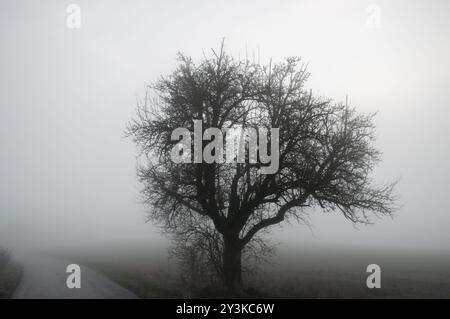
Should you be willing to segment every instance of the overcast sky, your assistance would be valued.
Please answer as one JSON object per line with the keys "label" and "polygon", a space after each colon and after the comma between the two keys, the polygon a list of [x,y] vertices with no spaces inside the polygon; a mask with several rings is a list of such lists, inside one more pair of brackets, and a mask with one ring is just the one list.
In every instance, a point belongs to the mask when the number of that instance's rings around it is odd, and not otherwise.
{"label": "overcast sky", "polygon": [[[415,1],[260,1],[77,1],[81,9],[81,29],[69,29],[66,25],[68,1],[36,1],[0,0],[0,244],[15,247],[42,247],[52,245],[96,245],[124,242],[149,244],[166,242],[153,225],[144,223],[146,210],[140,203],[139,185],[136,180],[136,148],[123,134],[127,122],[134,114],[137,98],[143,97],[145,85],[174,70],[176,52],[181,51],[198,60],[211,48],[218,48],[224,36],[227,51],[236,56],[257,56],[263,62],[272,57],[276,62],[287,56],[300,56],[308,63],[311,76],[308,87],[318,94],[342,101],[347,94],[351,105],[363,112],[377,111],[377,145],[383,153],[383,161],[373,176],[378,183],[401,179],[397,189],[402,207],[393,219],[378,220],[374,226],[356,228],[337,213],[328,215],[318,211],[311,214],[312,231],[303,226],[274,227],[272,235],[276,240],[290,244],[316,243],[353,244],[384,247],[389,246],[450,251],[450,209],[448,204],[450,149],[450,89],[449,85],[450,57],[450,1]],[[379,12],[379,25],[372,19]]]}

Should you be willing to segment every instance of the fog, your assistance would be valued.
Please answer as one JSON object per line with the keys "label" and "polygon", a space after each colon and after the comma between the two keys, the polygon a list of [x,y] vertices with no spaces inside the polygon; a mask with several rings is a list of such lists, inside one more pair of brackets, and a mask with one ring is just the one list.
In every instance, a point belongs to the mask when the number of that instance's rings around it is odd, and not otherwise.
{"label": "fog", "polygon": [[308,63],[311,76],[308,86],[317,94],[343,102],[348,94],[349,104],[364,112],[377,112],[377,146],[383,153],[383,159],[373,176],[378,184],[400,179],[397,189],[401,206],[393,218],[375,219],[373,225],[356,227],[337,213],[310,212],[311,229],[303,225],[274,226],[271,233],[272,240],[294,246],[314,244],[351,245],[441,251],[450,252],[450,212],[447,195],[450,172],[449,126],[450,104],[448,74],[450,67],[450,3],[446,1],[375,1],[380,11],[380,26],[373,28],[368,23],[371,2],[365,1],[188,1],[77,1],[81,9],[81,29],[69,29],[66,25],[68,1],[43,1],[1,0],[0,8],[0,246],[34,249],[131,245],[166,247],[167,240],[155,225],[145,222],[145,208],[141,203],[140,186],[136,178],[136,149],[131,140],[124,137],[124,128],[135,112],[137,100],[143,97],[146,85],[171,72],[176,64],[176,55],[179,50],[198,60],[211,48],[218,48],[223,37],[227,51],[238,57],[278,61],[287,56],[300,56]]}

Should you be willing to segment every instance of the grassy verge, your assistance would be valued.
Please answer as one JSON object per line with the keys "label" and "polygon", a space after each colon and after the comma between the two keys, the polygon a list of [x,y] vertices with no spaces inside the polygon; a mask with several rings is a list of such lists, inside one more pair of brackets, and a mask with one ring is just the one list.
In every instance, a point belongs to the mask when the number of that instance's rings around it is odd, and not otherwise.
{"label": "grassy verge", "polygon": [[20,266],[12,262],[11,263],[10,254],[6,251],[0,248],[0,299],[7,299],[11,298],[15,290],[20,282],[22,272]]}
{"label": "grassy verge", "polygon": [[182,294],[178,286],[170,276],[158,273],[159,272],[146,271],[134,269],[128,269],[124,267],[98,263],[87,263],[85,265],[98,272],[101,273],[112,280],[136,294],[140,298],[183,298]]}

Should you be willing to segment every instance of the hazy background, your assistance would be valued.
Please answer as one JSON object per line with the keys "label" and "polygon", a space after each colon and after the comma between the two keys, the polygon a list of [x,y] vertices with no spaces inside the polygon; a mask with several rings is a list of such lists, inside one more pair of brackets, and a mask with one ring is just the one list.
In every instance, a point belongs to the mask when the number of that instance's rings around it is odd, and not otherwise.
{"label": "hazy background", "polygon": [[[312,230],[296,225],[273,228],[273,240],[299,248],[309,245],[355,245],[365,247],[389,247],[450,252],[450,209],[448,204],[450,113],[449,73],[450,67],[450,2],[444,1],[238,1],[76,1],[81,7],[81,29],[71,30],[66,27],[68,1],[32,1],[0,0],[0,245],[16,248],[42,249],[72,247],[147,246],[151,249],[164,249],[168,242],[153,225],[144,223],[146,210],[140,203],[139,185],[135,177],[136,148],[123,134],[127,121],[134,115],[136,100],[143,96],[145,85],[172,71],[176,64],[176,52],[181,51],[198,59],[211,48],[218,48],[222,37],[226,38],[226,49],[237,57],[246,55],[266,62],[270,57],[277,61],[287,56],[302,56],[309,65],[311,76],[308,86],[321,95],[342,101],[348,93],[350,104],[365,112],[377,111],[377,144],[384,154],[382,163],[373,176],[378,183],[401,179],[397,189],[402,207],[393,219],[378,220],[375,225],[355,227],[338,214],[311,213]],[[381,28],[368,28],[368,5],[376,3],[381,10]]]}

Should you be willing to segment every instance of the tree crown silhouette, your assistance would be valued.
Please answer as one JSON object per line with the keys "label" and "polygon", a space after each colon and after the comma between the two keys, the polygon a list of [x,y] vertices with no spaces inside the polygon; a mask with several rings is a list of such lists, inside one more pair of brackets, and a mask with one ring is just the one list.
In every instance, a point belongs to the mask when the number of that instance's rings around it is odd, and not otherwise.
{"label": "tree crown silhouette", "polygon": [[[353,223],[369,223],[371,215],[391,215],[394,209],[393,183],[376,187],[371,179],[371,172],[380,159],[380,153],[374,146],[374,114],[362,114],[344,104],[315,96],[304,87],[309,75],[300,58],[287,58],[283,63],[263,65],[246,60],[240,61],[225,53],[223,48],[197,64],[190,58],[179,54],[179,67],[170,75],[162,78],[151,86],[144,103],[138,107],[137,115],[128,128],[128,134],[133,137],[144,157],[138,176],[144,185],[143,193],[145,201],[150,207],[149,217],[179,235],[204,232],[220,241],[220,255],[216,261],[222,270],[224,281],[229,288],[242,288],[241,261],[242,251],[256,239],[262,230],[288,219],[302,220],[307,208],[317,206],[325,210],[336,210]],[[261,163],[174,163],[170,157],[174,144],[171,135],[176,128],[183,127],[193,130],[193,119],[202,121],[203,129],[218,128],[224,131],[231,128],[279,128],[279,168],[275,174],[260,174]]]}

